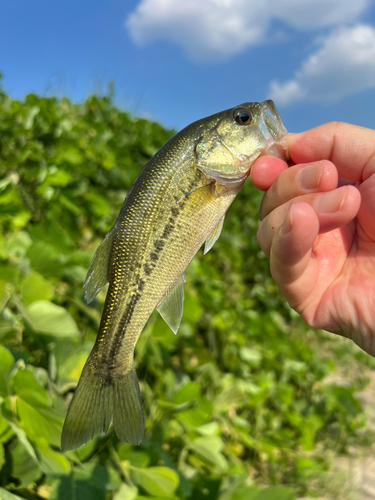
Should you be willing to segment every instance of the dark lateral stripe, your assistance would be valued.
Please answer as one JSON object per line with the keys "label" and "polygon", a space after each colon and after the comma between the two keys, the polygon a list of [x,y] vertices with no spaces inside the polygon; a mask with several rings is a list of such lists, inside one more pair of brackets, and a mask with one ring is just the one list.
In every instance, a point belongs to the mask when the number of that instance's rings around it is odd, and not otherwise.
{"label": "dark lateral stripe", "polygon": [[147,262],[143,267],[145,274],[149,276],[150,275],[152,271],[152,268]]}
{"label": "dark lateral stripe", "polygon": [[129,324],[134,312],[135,307],[141,296],[140,292],[135,292],[131,297],[125,308],[124,312],[122,316],[116,332],[113,338],[112,344],[107,358],[107,365],[109,370],[113,369],[114,365],[114,360],[121,346],[124,337],[126,332],[125,329],[127,324]]}
{"label": "dark lateral stripe", "polygon": [[160,239],[154,242],[154,248],[155,248],[157,252],[161,252],[165,245],[165,241],[164,241]]}
{"label": "dark lateral stripe", "polygon": [[163,232],[161,236],[162,239],[167,239],[170,234],[172,231],[174,227],[174,224],[168,223],[165,227]]}
{"label": "dark lateral stripe", "polygon": [[159,257],[158,253],[154,252],[153,251],[150,255],[150,259],[154,262],[156,262],[159,258]]}
{"label": "dark lateral stripe", "polygon": [[159,255],[165,246],[168,238],[172,232],[175,226],[175,219],[171,216],[168,221],[163,230],[163,232],[160,237],[160,239],[157,239],[154,243],[154,251],[150,255],[150,261],[145,263],[143,266],[143,270],[148,277],[152,272],[153,268],[155,267],[156,263],[159,258]]}

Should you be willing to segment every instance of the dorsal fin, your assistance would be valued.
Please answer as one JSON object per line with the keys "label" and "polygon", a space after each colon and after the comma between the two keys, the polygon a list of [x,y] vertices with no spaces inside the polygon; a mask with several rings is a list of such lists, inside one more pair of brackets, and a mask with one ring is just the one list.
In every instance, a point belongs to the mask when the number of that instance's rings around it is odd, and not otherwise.
{"label": "dorsal fin", "polygon": [[219,237],[221,233],[225,217],[225,216],[220,219],[220,220],[205,243],[204,254],[206,254],[213,246]]}
{"label": "dorsal fin", "polygon": [[157,308],[158,311],[164,320],[172,330],[174,334],[176,334],[180,325],[183,312],[184,290],[183,285],[184,281],[184,274],[179,281],[166,297],[163,301]]}
{"label": "dorsal fin", "polygon": [[108,271],[109,273],[109,260],[115,232],[115,227],[111,227],[113,228],[108,232],[96,251],[89,267],[83,288],[86,290],[84,294],[86,303],[89,304],[109,280]]}

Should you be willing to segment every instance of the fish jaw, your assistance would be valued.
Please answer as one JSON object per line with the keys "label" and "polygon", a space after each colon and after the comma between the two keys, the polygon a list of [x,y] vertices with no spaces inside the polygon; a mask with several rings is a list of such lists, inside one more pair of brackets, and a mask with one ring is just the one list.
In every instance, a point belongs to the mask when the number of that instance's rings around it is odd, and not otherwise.
{"label": "fish jaw", "polygon": [[261,113],[258,122],[258,126],[267,142],[267,144],[264,150],[259,156],[265,154],[275,156],[283,160],[288,160],[287,145],[287,131],[283,124],[280,116],[272,100],[267,100],[261,103]]}
{"label": "fish jaw", "polygon": [[238,187],[240,190],[242,186],[250,172],[251,164],[248,168],[244,173],[240,175],[236,174],[226,174],[218,172],[217,171],[202,167],[198,167],[206,176],[215,180],[219,184],[228,187]]}

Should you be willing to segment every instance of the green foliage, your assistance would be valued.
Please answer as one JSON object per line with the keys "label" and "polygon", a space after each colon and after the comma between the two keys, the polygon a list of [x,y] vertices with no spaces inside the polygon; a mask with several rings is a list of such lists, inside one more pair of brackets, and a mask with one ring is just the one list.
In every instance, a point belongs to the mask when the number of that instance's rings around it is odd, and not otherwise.
{"label": "green foliage", "polygon": [[16,498],[61,500],[70,498],[129,500],[152,499],[291,500],[307,492],[314,476],[326,468],[325,451],[334,446],[340,452],[358,440],[358,432],[364,422],[360,404],[353,394],[363,381],[359,380],[350,387],[324,383],[324,378],[333,370],[336,344],[330,337],[312,332],[285,304],[268,273],[268,263],[256,244],[257,214],[261,196],[248,182],[229,211],[220,240],[206,256],[197,255],[187,273],[185,309],[181,329],[176,337],[155,312],[137,344],[136,361],[146,415],[146,433],[140,448],[119,443],[113,433],[95,439],[76,451],[62,454],[59,448],[61,428],[71,396],[97,332],[105,295],[102,291],[89,307],[83,301],[82,284],[94,251],[115,220],[125,195],[143,165],[172,134],[159,125],[115,109],[108,97],[90,97],[82,104],[72,104],[68,99],[42,98],[31,94],[21,103],[0,92],[0,343],[0,499]]}

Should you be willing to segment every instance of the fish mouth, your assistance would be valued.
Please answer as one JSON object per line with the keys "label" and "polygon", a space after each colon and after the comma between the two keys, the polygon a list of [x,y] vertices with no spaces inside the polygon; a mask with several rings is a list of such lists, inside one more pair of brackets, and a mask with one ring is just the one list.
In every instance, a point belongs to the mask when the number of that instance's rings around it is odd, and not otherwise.
{"label": "fish mouth", "polygon": [[216,180],[219,184],[224,185],[228,187],[237,187],[242,185],[245,181],[249,174],[250,168],[250,164],[245,172],[240,174],[236,173],[230,174],[226,174],[222,173],[212,170],[206,168],[198,167],[205,175]]}
{"label": "fish mouth", "polygon": [[287,131],[283,124],[280,116],[272,100],[267,100],[261,103],[261,110],[260,117],[257,124],[264,137],[267,142],[266,153],[277,157],[283,160],[288,160],[287,139]]}

